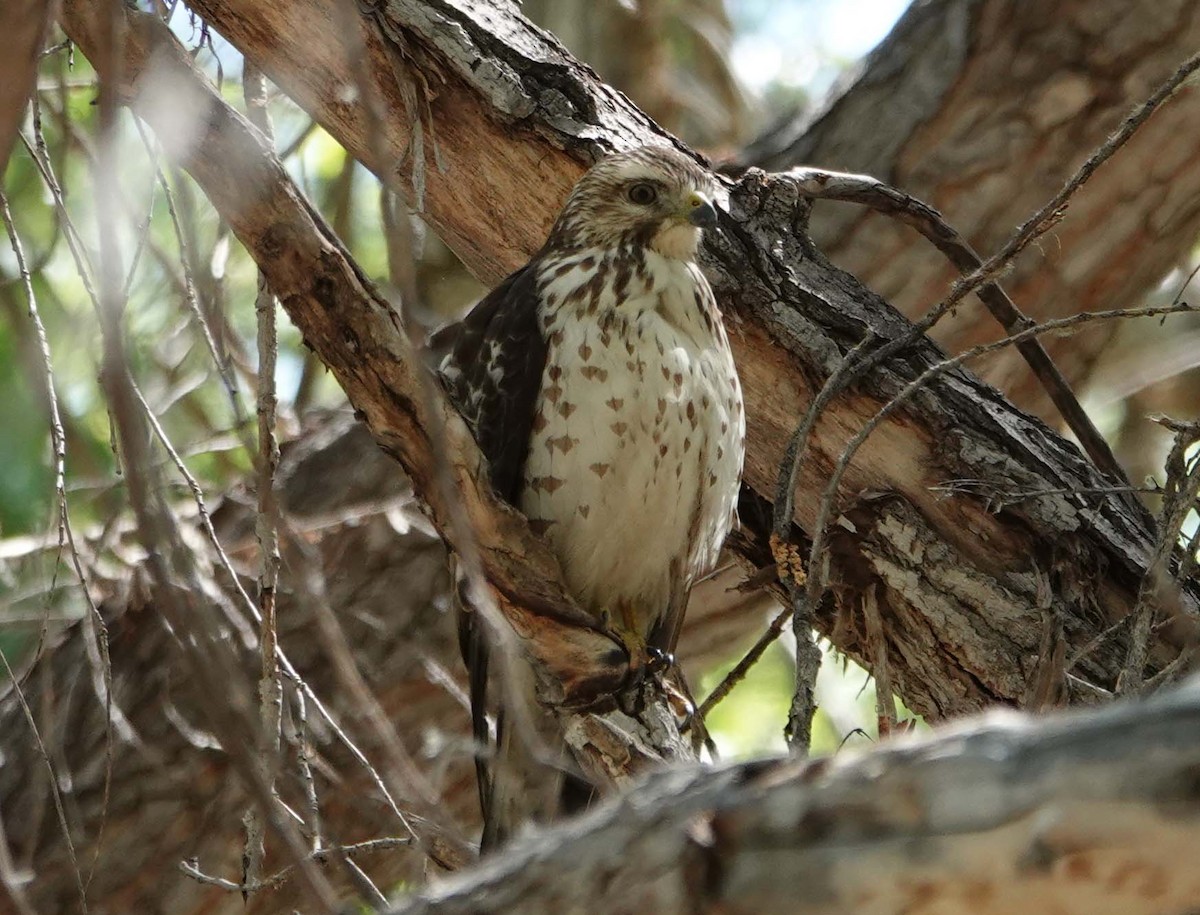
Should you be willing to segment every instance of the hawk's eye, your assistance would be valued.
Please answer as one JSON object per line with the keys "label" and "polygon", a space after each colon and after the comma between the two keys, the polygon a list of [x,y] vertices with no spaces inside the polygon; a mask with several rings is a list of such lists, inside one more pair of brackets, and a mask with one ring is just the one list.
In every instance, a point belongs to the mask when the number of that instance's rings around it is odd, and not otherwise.
{"label": "hawk's eye", "polygon": [[627,192],[628,199],[635,204],[646,206],[654,203],[657,197],[657,190],[652,184],[644,182],[639,182],[630,186]]}

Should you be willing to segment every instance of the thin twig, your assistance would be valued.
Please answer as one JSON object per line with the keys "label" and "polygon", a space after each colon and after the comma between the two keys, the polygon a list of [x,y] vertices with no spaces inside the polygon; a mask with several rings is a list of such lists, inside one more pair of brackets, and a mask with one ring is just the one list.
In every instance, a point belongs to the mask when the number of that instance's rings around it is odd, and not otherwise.
{"label": "thin twig", "polygon": [[279,159],[284,162],[297,152],[317,129],[318,125],[314,119],[310,119],[307,124],[288,145],[283,148],[279,154]]}
{"label": "thin twig", "polygon": [[[817,199],[828,199],[860,203],[893,217],[917,230],[963,272],[982,269],[983,261],[968,243],[944,219],[935,209],[893,187],[868,176],[848,174],[805,168],[787,172],[805,195]],[[1080,404],[1066,379],[1037,339],[1027,339],[1015,346],[1095,465],[1114,481],[1129,483],[1124,471],[1109,445]],[[1034,322],[1019,310],[1005,291],[992,279],[979,286],[976,293],[1002,328],[1010,334],[1031,326]]]}
{"label": "thin twig", "polygon": [[775,616],[764,633],[702,702],[693,717],[705,718],[717,704],[721,702],[745,677],[762,656],[770,645],[781,636],[788,621],[792,616],[792,608],[786,607]]}
{"label": "thin twig", "polygon": [[1133,621],[1126,663],[1117,683],[1117,695],[1136,694],[1143,687],[1145,667],[1148,659],[1150,639],[1156,619],[1163,603],[1163,592],[1171,578],[1168,565],[1180,542],[1182,529],[1200,494],[1200,461],[1195,456],[1189,457],[1193,447],[1200,438],[1200,422],[1181,422],[1160,418],[1159,422],[1174,433],[1174,441],[1166,461],[1166,478],[1163,488],[1163,499],[1157,526],[1158,540],[1140,585],[1132,615]]}
{"label": "thin twig", "polygon": [[[188,877],[202,884],[244,894],[253,894],[264,890],[275,889],[287,883],[293,875],[297,865],[290,865],[267,877],[254,882],[234,882],[207,874],[200,870],[197,861],[180,862],[179,870]],[[324,863],[337,851],[350,858],[363,853],[411,846],[412,837],[388,837],[342,846],[315,848],[308,856],[313,862]]]}
{"label": "thin twig", "polygon": [[939,493],[947,498],[963,494],[985,499],[989,511],[1001,511],[1009,506],[1035,499],[1065,496],[1109,496],[1114,494],[1155,495],[1162,491],[1156,486],[1104,486],[1082,487],[1051,487],[1020,491],[1003,491],[986,481],[973,479],[956,479],[929,486],[929,491]]}
{"label": "thin twig", "polygon": [[22,708],[30,728],[40,756],[48,772],[51,793],[65,842],[72,871],[74,876],[82,912],[86,915],[87,911],[86,889],[78,861],[59,785],[58,776],[48,751],[43,741],[33,713],[5,653],[0,650],[0,659],[10,682],[10,687]]}
{"label": "thin twig", "polygon": [[308,819],[306,823],[313,849],[319,849],[323,843],[323,834],[321,812],[312,767],[312,751],[309,736],[307,713],[307,703],[303,691],[297,690],[295,696],[295,730],[293,738],[296,747],[297,761],[305,796],[306,805],[308,809]]}
{"label": "thin twig", "polygon": [[[269,782],[273,785],[278,767],[282,710],[282,690],[277,653],[276,599],[280,562],[278,539],[278,510],[275,493],[275,475],[280,457],[276,428],[277,399],[275,381],[278,347],[275,299],[260,268],[258,272],[255,310],[257,329],[258,369],[256,407],[258,439],[257,507],[255,528],[260,554],[258,601],[262,616],[259,635],[260,663],[259,691],[261,739],[260,758]],[[243,65],[243,90],[249,119],[269,143],[273,143],[274,135],[268,110],[265,77],[248,59]],[[256,807],[250,807],[245,815],[246,833],[243,874],[244,882],[253,882],[259,879],[265,854],[264,835],[265,824]]]}

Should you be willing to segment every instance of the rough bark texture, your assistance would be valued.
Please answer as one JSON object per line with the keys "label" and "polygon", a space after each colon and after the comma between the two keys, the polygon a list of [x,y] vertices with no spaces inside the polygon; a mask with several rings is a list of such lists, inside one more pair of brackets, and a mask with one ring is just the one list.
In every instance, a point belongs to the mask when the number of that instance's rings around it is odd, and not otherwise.
{"label": "rough bark texture", "polygon": [[1194,865],[1194,851],[1200,841],[1200,795],[1194,773],[1200,761],[1200,692],[1194,684],[1167,699],[1034,723],[1018,716],[992,716],[919,745],[896,744],[861,757],[808,764],[784,760],[746,764],[706,771],[680,770],[648,779],[632,796],[526,842],[493,868],[459,878],[393,910],[396,915],[622,913],[753,915],[768,913],[807,915],[1023,915],[1034,911],[1064,915],[1186,915],[1200,903],[1200,875]]}
{"label": "rough bark texture", "polygon": [[[959,494],[945,499],[933,489],[951,480],[973,480],[995,493],[1086,488],[1097,482],[1073,448],[963,372],[937,378],[909,409],[878,429],[846,478],[840,505],[855,527],[837,535],[834,577],[841,617],[821,620],[840,647],[862,658],[856,600],[864,587],[878,581],[899,690],[912,707],[932,717],[979,708],[988,701],[1019,701],[1042,631],[1041,582],[1049,580],[1054,613],[1062,614],[1070,644],[1082,644],[1126,613],[1149,541],[1144,519],[1111,497],[1044,496],[992,513],[984,500]],[[199,0],[196,8],[340,140],[402,190],[423,187],[423,213],[474,268],[491,281],[529,255],[556,211],[546,188],[565,188],[598,150],[665,138],[626,100],[599,83],[552,40],[506,8],[467,2],[392,2],[378,8],[374,22],[364,21],[364,39],[387,124],[375,146],[389,155],[381,167],[360,113],[341,102],[354,83],[341,50],[326,28],[332,8],[312,0],[303,15],[284,5],[265,11],[242,0]],[[785,185],[752,173],[731,189],[729,215],[705,246],[746,389],[749,431],[746,482],[757,494],[771,493],[784,441],[820,382],[868,327],[884,340],[903,333],[904,322],[850,277],[830,267],[804,236],[808,208]],[[797,522],[804,529],[811,525],[824,481],[846,438],[908,379],[940,356],[932,346],[918,345],[834,404],[818,426],[799,486]],[[1118,637],[1100,646],[1077,671],[1099,685],[1111,687],[1125,652]],[[414,161],[408,139],[419,121],[427,156]],[[414,110],[411,92],[427,86],[430,96]],[[320,46],[319,69],[300,51]],[[748,512],[747,540],[761,532]],[[445,170],[437,168],[431,147],[436,139]],[[744,551],[765,565],[765,552]],[[1159,662],[1174,652],[1164,644]]]}
{"label": "rough bark texture", "polygon": [[[110,805],[104,816],[105,712],[98,672],[85,629],[75,626],[52,634],[45,662],[24,685],[66,795],[75,842],[86,872],[102,820],[100,864],[88,893],[93,913],[167,912],[239,915],[307,910],[296,881],[251,897],[247,907],[238,893],[199,884],[179,873],[179,862],[194,858],[205,874],[240,880],[241,818],[250,799],[218,741],[203,725],[206,697],[194,689],[178,666],[178,649],[147,592],[144,575],[136,572],[93,582],[108,626],[114,682],[114,763]],[[467,699],[458,651],[444,544],[416,507],[410,486],[360,422],[339,415],[307,429],[298,443],[285,446],[279,475],[281,502],[291,528],[317,547],[330,596],[362,671],[442,805],[442,822],[471,836],[479,828]],[[29,889],[38,912],[75,912],[78,900],[66,850],[46,786],[46,768],[22,711],[11,693],[0,699],[0,807],[8,840],[34,880]],[[329,837],[343,844],[405,834],[364,769],[354,762],[310,707],[308,718],[318,789]],[[378,764],[381,747],[361,722],[361,710],[335,683],[308,597],[294,588],[295,558],[286,555],[279,611],[281,647],[364,753]],[[257,571],[252,495],[237,490],[210,507],[220,539],[249,588]],[[709,585],[682,647],[689,657],[708,662],[724,656],[728,643],[708,634],[707,619],[737,612],[766,620],[750,598]],[[381,887],[423,879],[421,856],[401,847],[355,858]],[[296,741],[288,739],[281,794],[296,810],[304,810],[302,787],[295,776]],[[229,583],[200,539],[193,544],[215,586]],[[249,681],[257,667],[255,651],[242,643],[238,649]],[[270,845],[265,870],[271,874],[289,862]],[[138,553],[125,536],[116,553]],[[0,913],[11,911],[0,889]],[[297,722],[288,720],[284,735],[291,735]]]}
{"label": "rough bark texture", "polygon": [[[1109,497],[1056,495],[1030,499],[994,513],[975,495],[942,496],[929,487],[967,478],[997,493],[1092,486],[1096,482],[1076,451],[963,372],[942,377],[870,440],[845,482],[832,569],[838,600],[819,622],[841,648],[865,657],[858,600],[868,587],[877,590],[896,687],[912,707],[934,717],[977,709],[989,701],[1020,702],[1037,660],[1047,602],[1073,647],[1080,647],[1128,612],[1151,541],[1144,519]],[[359,156],[406,191],[422,184],[425,213],[482,276],[492,280],[532,251],[581,165],[605,149],[659,137],[652,125],[505,5],[395,2],[379,9],[387,39],[363,23],[374,89],[386,110],[383,136],[372,142],[347,64],[341,22],[332,3],[260,4],[206,0],[195,7]],[[888,339],[906,326],[885,304],[824,261],[803,235],[808,209],[785,185],[754,173],[733,187],[729,212],[707,254],[729,320],[747,395],[751,436],[739,553],[755,565],[766,565],[767,504],[782,446],[812,393],[867,328]],[[118,754],[109,834],[94,892],[111,910],[238,911],[238,895],[197,887],[174,873],[173,862],[193,854],[230,877],[240,799],[222,756],[179,722],[161,622],[144,601],[118,592],[109,604],[118,705],[146,738]],[[439,519],[447,517],[429,462],[428,423],[392,312],[367,289],[316,220],[300,230],[278,168],[219,140],[229,114],[206,99],[203,125],[180,154],[224,213],[267,272],[284,281],[275,289],[322,358],[334,368],[380,443],[403,461]],[[371,589],[337,597],[375,636],[361,660],[407,741],[428,733],[436,744],[454,720],[454,697],[429,679],[428,663],[455,664],[441,614],[418,622],[386,603],[404,590],[402,562],[376,519],[354,540],[331,539],[326,561],[332,580]],[[83,838],[95,836],[103,788],[103,710],[88,693],[82,633],[68,630],[29,687],[53,712],[50,731],[72,781],[70,801]],[[48,912],[71,906],[69,870],[44,791],[9,773],[43,771],[12,698],[0,710],[3,751],[21,764],[0,770],[0,797],[10,838],[37,872],[39,901]],[[797,538],[812,521],[817,497],[843,441],[898,387],[939,356],[930,345],[917,345],[838,401],[820,424],[800,484]],[[454,453],[464,456],[454,480],[466,494],[492,581],[516,599],[546,594],[556,577],[537,565],[538,544],[475,488],[471,451],[451,421]],[[362,778],[339,785],[328,815],[343,842],[395,830]],[[568,693],[601,690],[611,671],[601,644],[565,655],[533,639]],[[1102,686],[1112,686],[1126,652],[1119,632],[1087,655],[1075,672]],[[1156,632],[1152,665],[1161,667],[1191,635],[1183,623]],[[307,616],[285,608],[285,647],[313,646]],[[466,810],[473,793],[434,756],[430,766]],[[382,882],[412,873],[393,851],[370,870]],[[417,121],[423,125],[422,181],[414,181],[410,142]],[[294,900],[285,891],[252,899],[260,911],[282,909]],[[369,555],[379,572],[362,577],[339,572]],[[174,110],[188,110],[196,98],[174,86],[168,97]],[[329,683],[315,651],[305,672],[318,683]],[[707,621],[702,600],[689,621],[690,632],[704,632]],[[150,775],[155,759],[169,760],[170,780]],[[70,23],[93,7],[79,0],[68,7]],[[56,688],[77,682],[56,707]],[[435,139],[446,171],[433,162]]]}
{"label": "rough bark texture", "polygon": [[[904,189],[938,208],[979,251],[990,252],[1056,191],[1118,124],[1200,44],[1200,7],[1187,0],[1105,0],[1026,3],[1019,0],[938,0],[914,4],[844,92],[816,115],[783,125],[747,149],[741,162],[776,171],[804,164],[866,173]],[[1149,294],[1168,271],[1187,257],[1200,233],[1200,160],[1193,139],[1200,130],[1195,88],[1185,90],[1141,131],[1072,202],[1063,220],[1040,246],[1025,253],[1004,284],[1020,308],[1037,319],[1126,306]],[[924,252],[924,243],[905,227],[846,205],[820,207],[812,236],[832,259],[909,316],[917,316],[943,297],[954,275]],[[1007,349],[977,370],[1022,405],[1054,416],[1017,354]],[[1046,343],[1060,368],[1074,382],[1087,378],[1097,352],[1114,330],[1110,325]],[[1000,335],[997,327],[972,303],[934,332],[952,352]]]}

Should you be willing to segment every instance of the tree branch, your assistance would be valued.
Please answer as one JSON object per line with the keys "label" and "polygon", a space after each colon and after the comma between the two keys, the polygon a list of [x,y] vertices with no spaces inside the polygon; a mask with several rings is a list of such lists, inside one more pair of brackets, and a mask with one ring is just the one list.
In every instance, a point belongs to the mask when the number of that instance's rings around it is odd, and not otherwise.
{"label": "tree branch", "polygon": [[[1024,4],[1003,0],[931,0],[913,5],[840,91],[817,108],[786,119],[744,151],[739,166],[782,171],[802,165],[869,174],[933,205],[984,255],[994,249],[1121,126],[1123,118],[1200,45],[1200,8],[1184,2],[1167,7],[1153,0],[1092,0],[1084,8],[1068,0]],[[1182,95],[1162,109],[1074,199],[1044,246],[1026,251],[1005,277],[1005,289],[1033,321],[1082,311],[1112,309],[1141,300],[1189,254],[1200,231],[1200,167],[1186,139],[1200,131],[1200,107]],[[851,207],[825,205],[814,220],[813,237],[831,258],[915,321],[955,278],[933,258],[921,257],[917,241],[894,224]],[[994,354],[978,372],[1023,407],[1049,416],[1050,406],[1013,351]],[[1107,362],[1095,358],[1110,336],[1105,328],[1046,343],[1048,351],[1073,385],[1079,387]],[[1000,335],[972,309],[962,309],[933,335],[953,353]]]}
{"label": "tree branch", "polygon": [[792,760],[760,761],[711,770],[678,770],[645,780],[630,796],[519,844],[485,870],[463,875],[395,907],[393,915],[525,915],[594,910],[601,899],[606,910],[675,913],[838,915],[849,912],[970,912],[974,915],[1012,915],[1052,911],[1066,915],[1154,915],[1195,910],[1200,892],[1193,856],[1200,839],[1200,796],[1194,775],[1200,762],[1200,683],[1154,701],[1047,718],[992,714],[948,729],[933,740],[896,742],[857,757],[806,763]]}
{"label": "tree branch", "polygon": [[[979,479],[1003,489],[1095,489],[1102,483],[1072,447],[962,372],[937,379],[900,415],[890,418],[857,461],[839,492],[840,510],[853,525],[841,524],[831,559],[839,615],[820,614],[816,623],[846,651],[869,663],[863,623],[852,614],[863,588],[876,581],[897,688],[913,709],[934,716],[980,707],[991,700],[1021,701],[1029,671],[1022,660],[1037,652],[1042,630],[1037,570],[1067,569],[1052,577],[1052,599],[1066,617],[1066,639],[1081,645],[1124,615],[1132,604],[1153,542],[1148,515],[1115,499],[1047,499],[993,513],[984,499],[934,497],[947,479]],[[423,214],[472,267],[489,280],[521,262],[535,249],[581,164],[610,149],[640,142],[674,142],[511,8],[462,0],[421,3],[396,0],[374,8],[364,45],[386,119],[381,162],[369,141],[364,113],[343,101],[354,82],[338,37],[323,28],[333,17],[331,0],[291,0],[265,9],[249,0],[197,0],[194,6],[346,146],[411,200],[422,189]],[[805,237],[808,209],[794,187],[752,170],[730,188],[729,212],[704,250],[731,330],[748,406],[747,498],[752,504],[770,494],[785,440],[813,391],[868,329],[884,344],[905,334],[906,326],[883,302],[826,263]],[[811,455],[799,474],[795,520],[810,530],[827,472],[851,431],[940,356],[924,343],[897,355],[833,403],[814,430]],[[1124,643],[1100,645],[1077,675],[1111,689],[1124,660]],[[758,567],[768,564],[767,529],[750,509],[739,551]],[[1192,637],[1190,622],[1161,630],[1153,665],[1167,664]],[[417,123],[427,139],[424,158],[414,158],[411,137]],[[997,612],[1007,621],[1000,634],[988,619]],[[918,541],[935,552],[911,553]],[[1101,589],[1089,585],[1103,568]]]}

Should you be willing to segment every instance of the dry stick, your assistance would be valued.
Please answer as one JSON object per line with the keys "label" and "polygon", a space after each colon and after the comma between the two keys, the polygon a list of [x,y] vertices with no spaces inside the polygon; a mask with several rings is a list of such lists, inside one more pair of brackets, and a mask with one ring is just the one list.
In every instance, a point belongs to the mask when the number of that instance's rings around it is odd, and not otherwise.
{"label": "dry stick", "polygon": [[296,747],[297,761],[304,792],[309,818],[306,824],[310,834],[310,840],[314,851],[322,846],[322,819],[311,762],[312,755],[308,734],[307,705],[304,692],[297,690],[294,699],[296,720],[293,740]]}
{"label": "dry stick", "polygon": [[[866,351],[870,338],[865,339],[849,353],[841,366],[825,382],[790,441],[779,474],[776,495],[773,532],[781,545],[789,542],[793,515],[795,484],[799,464],[804,455],[811,430],[820,411],[855,379],[914,342],[972,291],[998,277],[1009,262],[1036,238],[1050,229],[1061,216],[1066,203],[1090,178],[1095,171],[1129,140],[1140,127],[1200,66],[1200,53],[1189,58],[1142,105],[1129,115],[1118,130],[1105,141],[1052,199],[1027,220],[994,255],[969,275],[956,282],[949,296],[931,310],[905,334],[867,355]],[[794,729],[796,715],[810,715],[815,710],[810,701],[806,706],[802,701],[802,692],[811,690],[813,683],[805,679],[811,665],[806,663],[802,673],[799,653],[812,636],[805,628],[818,592],[824,588],[823,576],[809,575],[805,600],[801,603],[793,593],[793,604],[797,612],[793,622],[798,638],[797,677],[792,716],[789,720],[789,732]],[[823,548],[823,523],[817,530],[809,558],[810,570],[819,555],[819,548]],[[1022,339],[1032,339],[1033,334],[1020,333]],[[787,511],[780,510],[781,504],[788,507]]]}
{"label": "dry stick", "polygon": [[[278,511],[275,494],[275,474],[280,459],[276,430],[277,400],[275,382],[278,348],[275,299],[260,268],[258,272],[255,307],[259,364],[258,369],[256,408],[259,450],[255,531],[259,546],[260,562],[258,598],[262,617],[260,628],[260,677],[259,684],[261,760],[267,779],[273,786],[279,763],[282,690],[277,654],[276,597],[280,563],[277,523]],[[272,145],[274,134],[268,111],[265,78],[249,60],[243,63],[243,88],[249,119]],[[243,881],[252,882],[260,879],[265,851],[265,826],[257,807],[251,806],[245,813],[246,845],[243,857]]]}
{"label": "dry stick", "polygon": [[[1188,539],[1183,550],[1183,557],[1175,577],[1177,581],[1185,581],[1194,576],[1200,563],[1200,556],[1197,551],[1200,546],[1200,526],[1198,526]],[[1181,302],[1187,290],[1200,271],[1200,259],[1181,283],[1171,302],[1176,303]]]}
{"label": "dry stick", "polygon": [[63,201],[62,191],[48,158],[44,161],[33,144],[22,133],[21,140],[49,190],[59,216],[65,228],[64,236],[75,264],[77,274],[80,278],[89,299],[98,315],[100,308],[99,300],[92,281],[93,267],[87,254],[87,250]]}
{"label": "dry stick", "polygon": [[1158,422],[1172,431],[1175,438],[1166,462],[1167,476],[1158,524],[1158,541],[1140,586],[1132,614],[1133,624],[1126,664],[1118,678],[1116,694],[1121,695],[1139,692],[1143,685],[1145,668],[1149,653],[1149,641],[1161,602],[1160,591],[1169,579],[1168,564],[1178,545],[1182,528],[1200,493],[1200,461],[1193,457],[1189,468],[1187,454],[1200,437],[1200,422],[1181,422],[1160,418]]}
{"label": "dry stick", "polygon": [[[964,273],[984,267],[982,259],[935,209],[895,188],[868,176],[839,173],[801,167],[787,173],[797,184],[802,193],[811,198],[860,203],[914,228]],[[1016,347],[1096,466],[1113,480],[1129,483],[1125,473],[1106,440],[1083,409],[1067,381],[1038,340],[1031,339],[1020,342]],[[1003,329],[1011,335],[1035,323],[1019,310],[1005,291],[994,281],[987,281],[975,291]]]}
{"label": "dry stick", "polygon": [[387,909],[389,904],[387,898],[361,868],[347,855],[339,852],[340,846],[335,846],[333,856],[343,867],[362,898],[366,899],[375,911],[382,912]]}
{"label": "dry stick", "polygon": [[107,819],[113,772],[113,697],[111,663],[107,628],[89,590],[70,520],[65,482],[66,442],[54,380],[53,366],[46,330],[40,316],[32,281],[20,239],[15,227],[6,195],[0,190],[0,210],[19,269],[31,319],[34,325],[44,372],[44,380],[50,412],[50,432],[55,461],[55,482],[60,552],[65,540],[75,575],[88,606],[88,630],[97,648],[100,682],[92,684],[105,708],[105,771],[101,815],[87,877],[84,882],[85,894],[95,874]]}
{"label": "dry stick", "polygon": [[939,493],[948,498],[960,494],[970,495],[984,500],[988,511],[1001,511],[1012,505],[1029,500],[1067,495],[1085,495],[1108,496],[1116,494],[1134,494],[1159,495],[1162,491],[1156,486],[1102,486],[1073,488],[1069,487],[1052,487],[1022,491],[1002,491],[982,480],[966,479],[957,479],[929,486],[929,491]]}
{"label": "dry stick", "polygon": [[749,671],[765,652],[770,645],[779,638],[792,614],[793,610],[789,607],[784,609],[773,618],[767,629],[734,667],[710,693],[703,701],[694,714],[702,719],[720,702],[724,699],[735,686],[743,680]]}
{"label": "dry stick", "polygon": [[0,650],[0,658],[11,685],[12,690],[22,708],[41,757],[48,771],[50,788],[75,880],[82,911],[87,914],[86,890],[71,834],[55,768],[43,740],[32,711],[5,653]]}
{"label": "dry stick", "polygon": [[[290,865],[270,876],[255,882],[238,883],[210,875],[200,870],[194,860],[180,863],[179,871],[199,883],[249,895],[264,890],[275,889],[289,882],[296,869],[296,865]],[[337,853],[351,858],[359,853],[407,847],[413,843],[410,837],[386,837],[348,845],[327,847],[314,849],[307,857],[321,864]]]}

